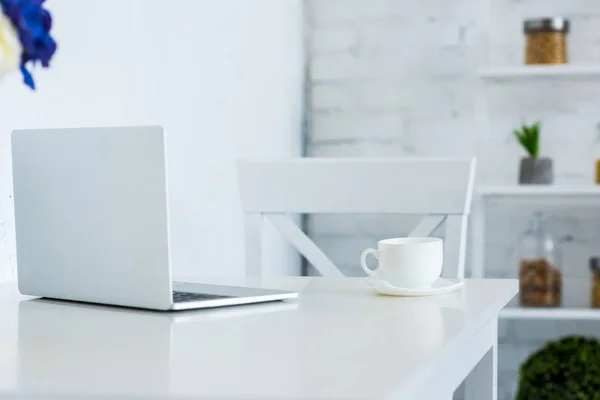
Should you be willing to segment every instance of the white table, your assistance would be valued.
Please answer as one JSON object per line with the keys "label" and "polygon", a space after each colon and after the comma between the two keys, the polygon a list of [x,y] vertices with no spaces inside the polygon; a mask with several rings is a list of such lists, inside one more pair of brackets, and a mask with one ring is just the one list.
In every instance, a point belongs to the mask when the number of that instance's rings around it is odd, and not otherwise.
{"label": "white table", "polygon": [[229,278],[208,280],[212,283],[245,284],[302,291],[298,301],[203,311],[165,313],[41,300],[31,300],[18,294],[15,285],[0,285],[0,398],[7,394],[10,399],[48,398],[55,399],[332,399],[393,399],[422,400],[448,398],[460,382],[473,370],[469,395],[478,400],[495,399],[498,312],[517,293],[517,282],[512,280],[471,280],[459,291],[444,296],[421,298],[400,298],[375,296],[356,279],[296,278],[262,279]]}

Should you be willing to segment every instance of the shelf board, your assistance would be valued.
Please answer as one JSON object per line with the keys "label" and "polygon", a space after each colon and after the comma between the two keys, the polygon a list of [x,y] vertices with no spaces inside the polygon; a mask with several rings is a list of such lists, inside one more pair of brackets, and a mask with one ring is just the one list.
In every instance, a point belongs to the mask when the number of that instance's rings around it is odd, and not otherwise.
{"label": "shelf board", "polygon": [[496,81],[501,81],[527,79],[600,79],[600,65],[593,64],[589,65],[565,64],[567,65],[527,66],[502,66],[481,68],[478,72],[480,77],[485,80]]}
{"label": "shelf board", "polygon": [[499,185],[497,186],[481,186],[476,188],[476,192],[481,196],[489,197],[494,196],[498,197],[503,196],[510,196],[514,197],[525,196],[551,196],[555,197],[566,196],[576,197],[579,196],[583,197],[588,196],[600,196],[600,185],[596,186],[592,185],[568,186],[564,185]]}
{"label": "shelf board", "polygon": [[600,320],[600,309],[582,308],[525,308],[513,307],[511,308],[506,308],[501,311],[499,317],[503,319],[523,319],[532,320],[536,319],[555,320]]}

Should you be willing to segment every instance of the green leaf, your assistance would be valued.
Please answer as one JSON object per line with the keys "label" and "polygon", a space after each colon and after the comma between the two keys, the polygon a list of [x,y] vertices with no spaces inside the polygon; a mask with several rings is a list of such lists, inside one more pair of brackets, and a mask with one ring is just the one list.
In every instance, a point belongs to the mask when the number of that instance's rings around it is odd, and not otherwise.
{"label": "green leaf", "polygon": [[521,127],[521,130],[514,130],[513,133],[519,142],[526,151],[531,157],[536,158],[539,156],[540,123],[539,121],[529,126],[523,124]]}

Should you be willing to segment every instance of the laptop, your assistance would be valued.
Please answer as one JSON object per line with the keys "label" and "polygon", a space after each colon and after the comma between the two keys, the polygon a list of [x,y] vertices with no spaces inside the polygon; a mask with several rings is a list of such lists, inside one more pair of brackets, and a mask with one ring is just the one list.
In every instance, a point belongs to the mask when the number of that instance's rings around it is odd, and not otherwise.
{"label": "laptop", "polygon": [[172,282],[170,256],[165,137],[162,126],[136,127],[18,130],[11,133],[18,282],[20,292],[25,295],[157,310],[179,310],[216,307],[285,300],[298,297],[296,292],[266,289]]}

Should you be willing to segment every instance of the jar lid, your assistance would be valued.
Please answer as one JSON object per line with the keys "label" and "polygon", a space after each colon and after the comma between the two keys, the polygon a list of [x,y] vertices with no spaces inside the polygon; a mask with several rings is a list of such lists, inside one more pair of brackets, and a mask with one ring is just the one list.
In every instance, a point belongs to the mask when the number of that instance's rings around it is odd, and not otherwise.
{"label": "jar lid", "polygon": [[598,257],[591,257],[589,261],[590,263],[590,268],[592,271],[593,272],[600,273],[600,258]]}
{"label": "jar lid", "polygon": [[558,32],[569,33],[569,20],[565,18],[559,17],[555,17],[553,18],[549,18],[529,19],[524,22],[524,33],[547,32]]}

